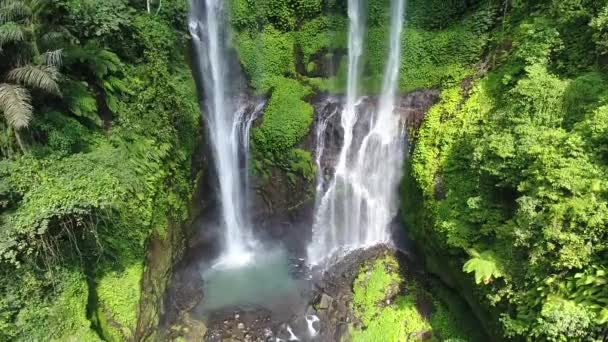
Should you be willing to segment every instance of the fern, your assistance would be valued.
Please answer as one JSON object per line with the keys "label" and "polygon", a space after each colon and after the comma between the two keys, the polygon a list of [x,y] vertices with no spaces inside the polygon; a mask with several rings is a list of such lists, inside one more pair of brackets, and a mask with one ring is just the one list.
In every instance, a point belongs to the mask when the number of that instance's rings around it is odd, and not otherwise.
{"label": "fern", "polygon": [[59,67],[62,65],[63,55],[63,49],[56,49],[58,50],[48,51],[42,54],[40,57],[42,64],[53,67]]}
{"label": "fern", "polygon": [[93,64],[94,69],[96,74],[98,78],[102,79],[110,73],[118,71],[118,69],[120,64],[120,60],[117,55],[110,51],[106,50],[101,50],[97,56],[97,63]]}
{"label": "fern", "polygon": [[127,92],[127,87],[125,83],[122,79],[113,76],[109,76],[111,77],[106,78],[102,83],[103,88],[108,92]]}
{"label": "fern", "polygon": [[69,42],[76,43],[77,41],[75,37],[66,29],[63,27],[59,27],[52,31],[47,32],[41,35],[39,39],[39,42],[43,47],[51,49],[52,48]]}
{"label": "fern", "polygon": [[70,82],[66,84],[66,93],[69,94],[66,99],[71,113],[79,117],[84,117],[90,119],[97,124],[101,124],[101,123],[97,114],[97,109],[98,111],[96,100],[94,96],[88,88],[87,82]]}
{"label": "fern", "polygon": [[83,46],[72,47],[66,54],[66,64],[71,64],[77,62],[87,65],[91,70],[97,79],[102,80],[111,73],[118,71],[121,65],[120,58],[114,53],[99,47],[98,43],[94,41],[89,41]]}
{"label": "fern", "polygon": [[488,284],[492,282],[492,279],[503,277],[503,273],[499,264],[492,251],[487,251],[480,253],[474,250],[470,250],[469,252],[472,257],[463,265],[463,271],[467,273],[474,273],[476,284]]}

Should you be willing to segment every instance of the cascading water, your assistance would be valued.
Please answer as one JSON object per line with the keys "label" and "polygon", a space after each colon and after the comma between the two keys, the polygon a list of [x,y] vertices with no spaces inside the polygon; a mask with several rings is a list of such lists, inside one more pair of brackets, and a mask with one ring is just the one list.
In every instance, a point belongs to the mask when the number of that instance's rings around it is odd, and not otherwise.
{"label": "cascading water", "polygon": [[252,123],[264,105],[259,105],[252,111],[246,103],[238,103],[238,94],[234,94],[234,90],[239,88],[238,79],[231,76],[229,62],[229,38],[222,0],[193,0],[190,5],[189,28],[197,58],[199,75],[202,80],[205,96],[206,119],[219,183],[222,224],[224,231],[224,251],[218,263],[227,267],[236,266],[247,263],[251,259],[254,240],[251,233],[249,216],[247,212],[247,188],[248,176],[242,177],[242,169],[247,174],[247,167],[249,140],[249,132]]}
{"label": "cascading water", "polygon": [[[341,115],[341,124],[343,131],[343,142],[332,180],[327,186],[321,184],[317,186],[317,202],[313,232],[313,239],[308,249],[308,256],[310,264],[317,264],[336,253],[390,241],[388,226],[396,214],[398,201],[397,192],[405,149],[405,130],[399,116],[394,114],[396,90],[398,78],[402,28],[404,23],[404,0],[393,0],[390,36],[390,49],[380,99],[370,121],[369,113],[363,109],[357,92],[359,84],[360,62],[364,32],[360,0],[349,0],[348,14],[350,19],[349,40],[349,58],[347,95]],[[325,125],[318,126],[316,151],[318,166],[323,156],[325,146],[323,141]],[[317,181],[324,182],[321,175]]]}

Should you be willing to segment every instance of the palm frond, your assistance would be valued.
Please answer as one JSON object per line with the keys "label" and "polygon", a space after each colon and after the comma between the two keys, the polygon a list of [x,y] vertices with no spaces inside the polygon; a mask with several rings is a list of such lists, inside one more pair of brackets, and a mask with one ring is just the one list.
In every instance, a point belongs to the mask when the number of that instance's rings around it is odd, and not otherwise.
{"label": "palm frond", "polygon": [[13,21],[24,21],[29,22],[30,18],[31,20],[32,13],[31,9],[23,1],[19,0],[7,0],[0,2],[0,24],[1,24]]}
{"label": "palm frond", "polygon": [[30,0],[29,2],[29,6],[34,16],[39,17],[48,9],[49,9],[50,1],[48,0]]}
{"label": "palm frond", "polygon": [[62,65],[63,57],[63,49],[58,49],[56,50],[50,51],[46,51],[46,52],[40,55],[43,64],[48,66],[59,67]]}
{"label": "palm frond", "polygon": [[68,30],[62,27],[63,28],[54,29],[53,31],[49,31],[41,35],[39,39],[39,43],[45,47],[56,46],[65,44],[67,42],[72,41],[76,39]]}
{"label": "palm frond", "polygon": [[5,45],[11,43],[23,41],[25,37],[24,33],[21,27],[17,24],[13,22],[9,22],[0,26],[0,49]]}
{"label": "palm frond", "polygon": [[0,85],[0,110],[3,112],[7,122],[10,125],[16,129],[24,128],[28,126],[32,117],[32,112],[31,97],[28,90],[18,85],[4,83]]}
{"label": "palm frond", "polygon": [[54,66],[36,65],[29,64],[12,69],[7,75],[8,79],[26,86],[40,89],[49,93],[60,95],[60,90],[57,82],[59,78],[59,72]]}

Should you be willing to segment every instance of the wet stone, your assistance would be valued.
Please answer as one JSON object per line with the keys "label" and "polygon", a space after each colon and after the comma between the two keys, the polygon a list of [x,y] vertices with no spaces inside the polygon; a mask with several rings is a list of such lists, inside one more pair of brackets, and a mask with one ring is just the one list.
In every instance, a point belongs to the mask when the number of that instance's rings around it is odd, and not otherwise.
{"label": "wet stone", "polygon": [[323,293],[319,301],[318,306],[317,304],[318,309],[325,310],[329,308],[332,304],[333,300],[333,298],[328,295],[324,293]]}

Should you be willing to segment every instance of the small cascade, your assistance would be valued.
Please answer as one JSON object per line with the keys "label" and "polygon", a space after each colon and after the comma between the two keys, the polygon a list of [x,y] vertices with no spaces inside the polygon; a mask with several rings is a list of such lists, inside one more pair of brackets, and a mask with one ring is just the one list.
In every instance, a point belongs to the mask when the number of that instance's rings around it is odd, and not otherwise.
{"label": "small cascade", "polygon": [[315,330],[314,324],[320,321],[319,317],[315,315],[306,315],[305,317],[307,324],[309,335],[311,338],[315,338],[318,334],[318,332],[316,328]]}
{"label": "small cascade", "polygon": [[404,124],[399,116],[394,113],[401,47],[401,35],[404,22],[405,0],[393,0],[390,36],[390,49],[385,72],[382,92],[377,104],[370,105],[368,99],[359,97],[357,90],[359,86],[360,60],[362,51],[363,23],[361,16],[361,2],[357,0],[350,0],[348,12],[350,21],[349,40],[349,69],[346,100],[342,109],[340,122],[343,132],[343,142],[330,184],[326,184],[321,163],[325,152],[324,131],[328,126],[322,119],[318,125],[316,153],[317,166],[321,174],[317,176],[317,203],[313,228],[313,239],[308,249],[309,263],[319,264],[329,257],[355,249],[390,241],[389,225],[397,212],[398,197],[397,192],[405,150],[406,141]]}
{"label": "small cascade", "polygon": [[298,341],[300,340],[294,333],[292,329],[288,324],[286,328],[290,336],[289,337],[288,341]]}
{"label": "small cascade", "polygon": [[251,223],[247,212],[248,188],[248,177],[247,162],[249,158],[249,132],[253,122],[257,118],[263,107],[263,102],[253,108],[238,95],[240,80],[234,74],[230,64],[228,23],[225,18],[223,0],[193,0],[190,5],[189,28],[197,58],[199,78],[204,88],[206,120],[219,183],[219,193],[221,209],[222,226],[224,233],[224,248],[218,264],[225,267],[233,267],[248,263],[252,256],[252,250],[255,243],[251,231]]}

